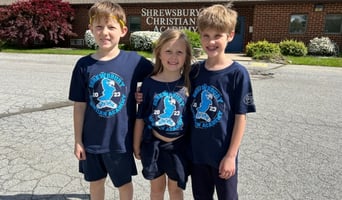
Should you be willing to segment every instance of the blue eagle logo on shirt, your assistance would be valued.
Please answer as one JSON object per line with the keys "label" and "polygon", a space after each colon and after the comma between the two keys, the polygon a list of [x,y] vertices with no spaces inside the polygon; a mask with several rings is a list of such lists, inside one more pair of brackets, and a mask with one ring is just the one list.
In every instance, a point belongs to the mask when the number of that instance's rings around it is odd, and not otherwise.
{"label": "blue eagle logo on shirt", "polygon": [[98,99],[99,103],[95,106],[100,109],[103,108],[108,108],[115,109],[117,106],[118,105],[111,100],[111,99],[113,95],[116,90],[115,86],[115,82],[114,81],[107,78],[103,78],[105,79],[102,79],[101,84],[103,89],[102,94],[102,96],[98,97]]}
{"label": "blue eagle logo on shirt", "polygon": [[222,117],[222,110],[221,110],[224,105],[223,99],[222,98],[222,94],[214,87],[210,86],[206,84],[204,84],[195,88],[195,89],[192,95],[193,100],[191,104],[191,110],[193,114],[194,126],[197,128],[207,128],[215,126],[221,119]]}
{"label": "blue eagle logo on shirt", "polygon": [[120,112],[126,103],[127,97],[126,93],[127,91],[126,85],[123,78],[118,75],[119,74],[102,72],[95,75],[90,78],[88,86],[89,90],[89,105],[99,116],[104,117],[111,117],[115,115]]}
{"label": "blue eagle logo on shirt", "polygon": [[213,96],[207,91],[203,91],[201,94],[201,102],[199,107],[197,108],[196,119],[202,119],[208,122],[212,121],[211,120],[210,116],[206,113],[209,109],[212,104],[212,100]]}
{"label": "blue eagle logo on shirt", "polygon": [[171,93],[164,91],[163,92],[155,94],[153,98],[152,105],[153,112],[148,117],[150,122],[153,127],[157,127],[158,130],[168,131],[170,132],[175,131],[182,130],[183,126],[183,119],[182,110],[186,107],[186,102],[181,95],[175,92]]}
{"label": "blue eagle logo on shirt", "polygon": [[176,110],[175,101],[171,96],[167,96],[169,97],[165,97],[163,101],[164,103],[164,108],[163,113],[158,116],[159,118],[159,120],[155,122],[155,125],[158,126],[168,125],[169,126],[174,126],[175,124],[175,122],[171,118],[175,110]]}

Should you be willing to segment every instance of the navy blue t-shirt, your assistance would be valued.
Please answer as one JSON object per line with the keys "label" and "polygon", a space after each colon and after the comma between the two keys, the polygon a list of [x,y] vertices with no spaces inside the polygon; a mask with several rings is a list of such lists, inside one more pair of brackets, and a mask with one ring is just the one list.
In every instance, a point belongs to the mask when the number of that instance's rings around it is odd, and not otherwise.
{"label": "navy blue t-shirt", "polygon": [[205,61],[198,65],[200,66],[194,67],[193,74],[196,74],[192,80],[192,93],[190,99],[190,108],[192,113],[193,123],[191,127],[191,141],[193,162],[199,164],[208,164],[214,167],[218,168],[220,162],[226,153],[229,147],[236,114],[244,114],[250,112],[255,112],[255,107],[254,103],[251,83],[249,74],[245,67],[236,62],[224,69],[216,71],[210,71],[205,68]]}
{"label": "navy blue t-shirt", "polygon": [[149,77],[145,79],[142,85],[141,90],[143,94],[143,102],[139,106],[137,118],[144,119],[145,127],[156,130],[160,134],[166,137],[170,138],[174,138],[182,135],[185,133],[188,122],[188,111],[187,107],[188,93],[184,85],[184,79],[182,78],[176,81],[167,83],[158,81],[153,79]]}
{"label": "navy blue t-shirt", "polygon": [[133,52],[120,51],[119,55],[111,60],[107,61],[101,61],[93,59],[90,55],[83,57],[77,61],[76,65],[73,71],[70,86],[69,99],[76,102],[86,102],[87,106],[85,114],[82,137],[84,146],[87,152],[98,154],[98,153],[115,152],[120,153],[132,151],[132,146],[133,130],[136,113],[136,102],[134,96],[136,90],[137,82],[141,82],[146,76],[150,74],[153,68],[152,63],[146,59]]}

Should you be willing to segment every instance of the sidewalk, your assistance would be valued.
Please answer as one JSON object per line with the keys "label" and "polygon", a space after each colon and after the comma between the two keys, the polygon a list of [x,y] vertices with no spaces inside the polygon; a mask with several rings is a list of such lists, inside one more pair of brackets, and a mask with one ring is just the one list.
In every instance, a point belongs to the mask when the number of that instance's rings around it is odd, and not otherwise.
{"label": "sidewalk", "polygon": [[[251,57],[247,57],[245,54],[241,53],[230,53],[226,54],[228,57],[235,61],[252,61],[252,58]],[[207,55],[206,54],[202,54],[201,56],[196,59],[201,60],[207,59]]]}

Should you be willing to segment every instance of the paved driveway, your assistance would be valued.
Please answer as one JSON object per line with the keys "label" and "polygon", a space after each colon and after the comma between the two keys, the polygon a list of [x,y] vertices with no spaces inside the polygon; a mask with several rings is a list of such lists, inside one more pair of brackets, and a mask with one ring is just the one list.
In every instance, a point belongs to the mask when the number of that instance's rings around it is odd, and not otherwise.
{"label": "paved driveway", "polygon": [[[334,200],[342,199],[342,137],[341,133],[342,123],[342,68],[299,66],[289,65],[285,66],[264,64],[251,61],[239,61],[248,68],[252,75],[257,112],[248,116],[248,125],[240,151],[239,174],[239,186],[240,200],[291,200],[295,199]],[[88,185],[77,171],[77,162],[73,154],[72,104],[67,100],[69,83],[72,69],[79,56],[67,56],[0,53],[0,128],[0,200],[25,199],[88,199]],[[140,174],[134,178],[135,200],[149,200],[149,183]],[[118,199],[118,193],[108,181],[106,191],[107,199]],[[189,182],[184,199],[191,199],[191,186]],[[138,160],[139,171],[142,168]]]}

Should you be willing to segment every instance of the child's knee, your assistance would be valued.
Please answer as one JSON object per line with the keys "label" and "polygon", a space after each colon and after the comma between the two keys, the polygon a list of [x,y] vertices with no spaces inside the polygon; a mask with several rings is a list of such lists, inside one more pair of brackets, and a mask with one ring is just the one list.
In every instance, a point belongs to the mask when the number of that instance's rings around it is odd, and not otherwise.
{"label": "child's knee", "polygon": [[104,186],[106,179],[107,178],[105,178],[95,181],[91,181],[90,184],[90,189],[95,188],[93,189],[100,188],[104,187]]}
{"label": "child's knee", "polygon": [[168,189],[169,193],[176,193],[174,194],[178,193],[182,193],[183,189],[182,191],[182,188],[178,187],[178,185],[177,181],[176,181],[169,179],[168,180]]}
{"label": "child's knee", "polygon": [[128,182],[130,183],[127,183],[123,185],[118,188],[119,190],[119,195],[121,200],[127,200],[125,199],[129,200],[133,199],[133,186],[132,182]]}
{"label": "child's knee", "polygon": [[176,184],[168,184],[168,188],[169,196],[171,200],[178,199],[176,200],[181,200],[185,197],[183,197],[183,192],[182,188],[178,187],[177,182],[174,183]]}
{"label": "child's knee", "polygon": [[90,191],[91,199],[102,199],[104,198],[105,186],[105,182],[106,178],[95,181],[90,182]]}
{"label": "child's knee", "polygon": [[132,182],[128,182],[130,183],[127,183],[119,187],[118,186],[119,191],[127,191],[132,190],[133,186]]}

